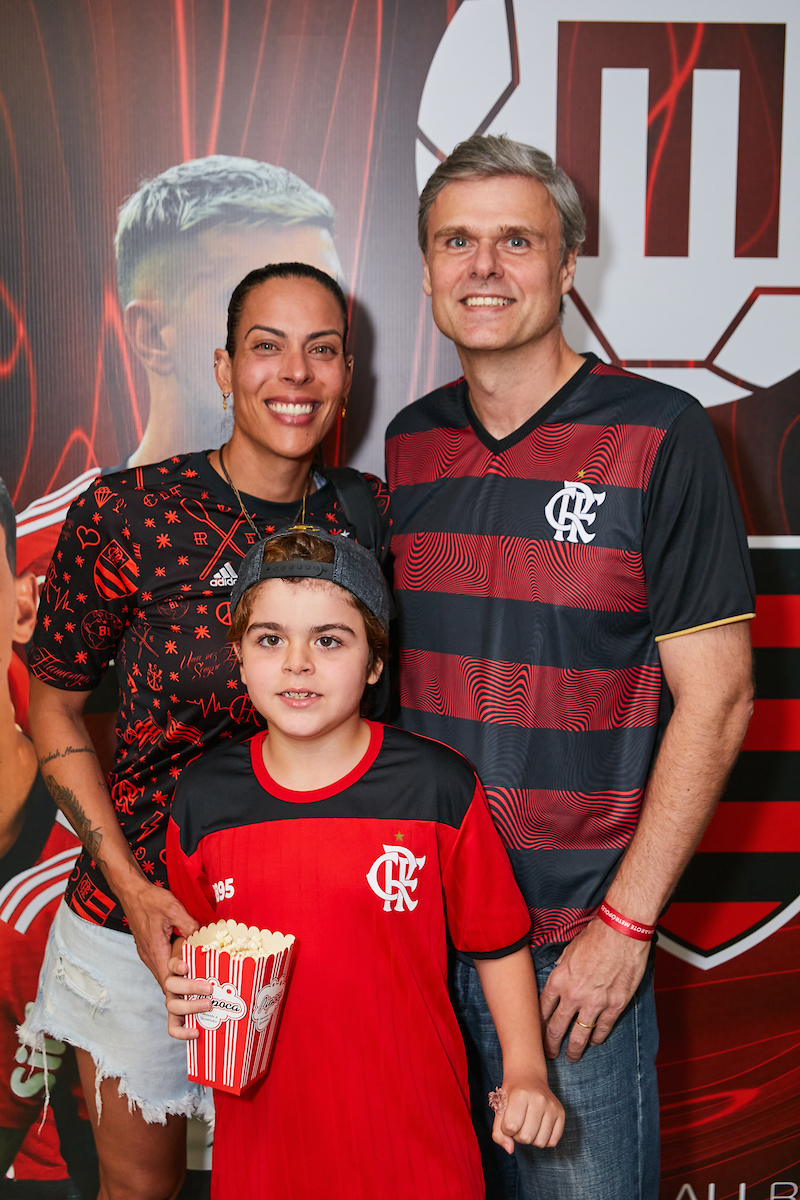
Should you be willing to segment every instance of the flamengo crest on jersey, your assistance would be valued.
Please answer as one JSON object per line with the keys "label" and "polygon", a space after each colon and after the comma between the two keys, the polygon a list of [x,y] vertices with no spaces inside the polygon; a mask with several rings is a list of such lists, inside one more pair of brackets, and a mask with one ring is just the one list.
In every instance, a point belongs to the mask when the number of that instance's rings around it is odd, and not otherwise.
{"label": "flamengo crest on jersey", "polygon": [[566,532],[568,542],[575,543],[579,540],[585,544],[595,539],[595,534],[586,532],[585,526],[593,524],[597,514],[589,511],[594,504],[600,505],[606,500],[606,491],[594,493],[588,485],[575,481],[565,481],[563,488],[556,492],[545,507],[545,516],[556,531],[554,537],[556,541],[563,541]]}
{"label": "flamengo crest on jersey", "polygon": [[[376,859],[366,876],[369,885],[375,894],[384,900],[383,911],[388,912],[394,907],[395,912],[404,912],[404,904],[409,911],[413,911],[419,903],[408,894],[417,889],[418,879],[414,877],[415,872],[424,868],[427,855],[417,859],[407,847],[383,844],[384,853]],[[379,880],[380,867],[384,868]]]}
{"label": "flamengo crest on jersey", "polygon": [[226,561],[222,568],[215,573],[209,581],[210,587],[232,587],[235,583],[238,577],[237,573],[232,566],[231,563]]}

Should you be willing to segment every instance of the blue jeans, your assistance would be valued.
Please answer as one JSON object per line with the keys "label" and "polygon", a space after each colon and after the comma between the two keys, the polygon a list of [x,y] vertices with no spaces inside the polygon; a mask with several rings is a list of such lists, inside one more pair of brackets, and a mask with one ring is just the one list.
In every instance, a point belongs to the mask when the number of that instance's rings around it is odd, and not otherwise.
{"label": "blue jeans", "polygon": [[[549,1085],[566,1109],[566,1129],[556,1149],[541,1150],[518,1145],[512,1157],[491,1141],[492,1117],[486,1095],[502,1081],[502,1054],[475,968],[459,960],[454,967],[453,998],[468,1051],[473,1120],[480,1144],[487,1186],[487,1200],[658,1200],[660,1167],[659,1116],[655,1060],[658,1042],[653,986],[652,955],[641,984],[604,1044],[589,1047],[577,1064],[565,1059],[566,1036],[557,1060],[548,1060]],[[532,954],[540,993],[564,947],[560,943],[537,948]]]}

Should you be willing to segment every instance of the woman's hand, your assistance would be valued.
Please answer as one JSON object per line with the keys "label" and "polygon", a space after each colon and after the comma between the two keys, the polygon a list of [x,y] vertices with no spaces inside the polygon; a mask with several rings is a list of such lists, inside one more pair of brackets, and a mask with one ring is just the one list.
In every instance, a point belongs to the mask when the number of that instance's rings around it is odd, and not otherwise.
{"label": "woman's hand", "polygon": [[175,895],[166,888],[159,887],[144,880],[139,873],[125,890],[119,889],[117,893],[126,915],[140,958],[153,974],[160,986],[165,987],[164,980],[168,971],[172,953],[170,949],[174,930],[178,930],[186,937],[199,928],[199,922],[192,917]]}
{"label": "woman's hand", "polygon": [[164,983],[168,1015],[168,1033],[177,1040],[196,1040],[199,1036],[199,1029],[186,1027],[184,1019],[187,1014],[206,1012],[212,1008],[211,995],[213,985],[208,980],[187,978],[190,969],[180,956],[184,940],[179,938],[173,948],[176,955],[169,960],[168,973]]}
{"label": "woman's hand", "polygon": [[503,1088],[507,1097],[505,1106],[497,1110],[493,1126],[492,1139],[510,1154],[514,1151],[514,1142],[544,1148],[555,1147],[563,1134],[565,1119],[564,1109],[547,1084],[532,1076],[527,1078],[504,1080]]}

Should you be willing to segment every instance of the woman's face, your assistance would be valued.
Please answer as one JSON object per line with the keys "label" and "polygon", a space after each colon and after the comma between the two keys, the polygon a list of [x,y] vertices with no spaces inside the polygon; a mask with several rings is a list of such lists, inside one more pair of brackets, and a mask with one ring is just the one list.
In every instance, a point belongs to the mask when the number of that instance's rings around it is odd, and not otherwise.
{"label": "woman's face", "polygon": [[295,459],[311,455],[335,420],[338,407],[350,390],[353,358],[344,354],[343,342],[344,320],[335,296],[314,280],[303,278],[274,278],[253,289],[246,298],[236,334],[236,351],[231,359],[224,350],[217,349],[216,379],[224,392],[233,392],[235,431],[281,457]]}

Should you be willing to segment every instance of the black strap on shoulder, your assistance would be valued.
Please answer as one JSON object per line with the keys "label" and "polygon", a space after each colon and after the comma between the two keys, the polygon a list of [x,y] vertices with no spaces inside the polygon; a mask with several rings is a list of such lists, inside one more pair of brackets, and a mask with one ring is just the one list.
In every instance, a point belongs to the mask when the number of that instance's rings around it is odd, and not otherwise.
{"label": "black strap on shoulder", "polygon": [[365,477],[357,469],[346,467],[326,467],[321,472],[334,486],[340,504],[347,522],[354,528],[356,540],[382,560],[383,537],[380,515],[374,495]]}

